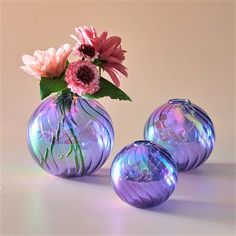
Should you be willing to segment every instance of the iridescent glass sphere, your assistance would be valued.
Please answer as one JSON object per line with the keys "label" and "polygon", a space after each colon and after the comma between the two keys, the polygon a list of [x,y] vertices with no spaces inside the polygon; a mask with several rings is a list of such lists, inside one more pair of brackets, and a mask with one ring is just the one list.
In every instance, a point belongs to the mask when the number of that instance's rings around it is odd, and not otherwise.
{"label": "iridescent glass sphere", "polygon": [[171,99],[169,102],[157,108],[151,115],[146,123],[144,131],[144,136],[146,140],[152,141],[162,146],[167,150],[168,150],[176,162],[178,170],[181,171],[190,170],[196,168],[205,162],[211,153],[213,149],[215,141],[215,135],[213,123],[205,111],[204,111],[199,107],[186,99]]}
{"label": "iridescent glass sphere", "polygon": [[117,154],[112,164],[111,171],[111,179],[114,190],[123,201],[133,206],[141,208],[156,206],[167,200],[174,190],[177,182],[177,172],[176,165],[171,156],[165,149],[149,141],[137,141],[132,144],[125,147]]}
{"label": "iridescent glass sphere", "polygon": [[50,97],[42,102],[32,115],[28,125],[27,140],[30,151],[35,161],[46,171],[54,175],[64,177],[89,175],[101,167],[107,159],[113,145],[114,133],[112,123],[110,117],[103,107],[97,102],[93,100],[87,100],[77,96],[73,96],[69,95],[55,95]]}

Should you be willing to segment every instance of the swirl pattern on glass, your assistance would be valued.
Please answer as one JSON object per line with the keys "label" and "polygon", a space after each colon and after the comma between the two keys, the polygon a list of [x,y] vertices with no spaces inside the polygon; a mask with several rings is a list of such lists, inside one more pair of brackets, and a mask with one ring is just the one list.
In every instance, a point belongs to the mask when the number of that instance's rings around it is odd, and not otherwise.
{"label": "swirl pattern on glass", "polygon": [[161,106],[154,111],[149,118],[146,123],[144,131],[144,136],[146,140],[152,141],[162,146],[169,151],[176,162],[178,170],[181,171],[190,170],[196,168],[205,162],[210,155],[213,149],[215,141],[215,135],[213,123],[205,111],[204,111],[199,107],[186,99],[171,99],[168,103]]}
{"label": "swirl pattern on glass", "polygon": [[67,177],[89,175],[101,167],[107,159],[113,146],[114,132],[110,117],[103,107],[97,102],[93,100],[88,100],[78,97],[74,97],[69,110],[61,108],[57,103],[58,94],[43,101],[32,115],[28,125],[27,138],[29,149],[35,161],[46,171],[56,176]]}
{"label": "swirl pattern on glass", "polygon": [[148,141],[137,141],[134,143],[127,146],[119,152],[112,163],[111,172],[111,179],[114,190],[123,201],[135,207],[144,208],[156,206],[167,200],[174,190],[177,182],[177,172],[176,165],[169,153],[161,147]]}

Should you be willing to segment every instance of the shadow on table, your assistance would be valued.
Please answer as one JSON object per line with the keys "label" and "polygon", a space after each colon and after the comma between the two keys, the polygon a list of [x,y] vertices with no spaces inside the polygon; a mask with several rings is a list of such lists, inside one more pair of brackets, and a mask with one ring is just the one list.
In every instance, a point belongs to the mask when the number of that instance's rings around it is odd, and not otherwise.
{"label": "shadow on table", "polygon": [[87,176],[71,178],[68,180],[70,180],[83,183],[93,184],[98,185],[102,185],[111,186],[110,177],[110,169],[108,168],[101,168],[93,174]]}
{"label": "shadow on table", "polygon": [[[229,179],[233,179],[236,174],[236,164],[216,163],[207,163],[197,169],[192,170],[187,172],[181,172],[178,174],[181,179],[185,179],[188,180],[191,178],[197,180],[198,176],[202,178],[212,177]],[[108,168],[101,168],[93,174],[88,176],[71,178],[68,180],[93,184],[104,185],[110,185],[110,169]]]}
{"label": "shadow on table", "polygon": [[188,175],[197,176],[201,175],[202,176],[209,177],[232,178],[236,177],[236,164],[232,163],[205,163],[205,164],[197,168],[190,171],[184,172],[179,172],[180,175],[187,177]]}
{"label": "shadow on table", "polygon": [[158,213],[162,213],[181,216],[198,220],[229,224],[233,225],[235,221],[235,180],[236,166],[235,164],[217,163],[207,163],[199,168],[188,172],[180,172],[178,176],[179,180],[175,191],[168,201],[157,207],[149,209],[148,210],[157,212]]}
{"label": "shadow on table", "polygon": [[[232,203],[234,198],[235,193],[234,189],[236,164],[214,163],[208,163],[197,169],[187,172],[179,172],[179,181],[175,191],[171,197],[163,204],[157,207],[148,209],[146,210],[162,214],[167,214],[185,217],[203,221],[215,222],[220,223],[233,225],[235,221],[234,208]],[[110,168],[102,168],[90,176],[71,178],[69,179],[77,182],[105,186],[111,186],[110,175]],[[224,201],[222,204],[221,197]]]}
{"label": "shadow on table", "polygon": [[158,207],[149,209],[150,211],[154,211],[158,213],[170,214],[171,215],[181,216],[187,218],[196,219],[201,221],[210,222],[214,222],[232,225],[234,225],[235,219],[234,210],[232,205],[214,202],[208,202],[193,200],[171,199],[170,199],[162,205]]}

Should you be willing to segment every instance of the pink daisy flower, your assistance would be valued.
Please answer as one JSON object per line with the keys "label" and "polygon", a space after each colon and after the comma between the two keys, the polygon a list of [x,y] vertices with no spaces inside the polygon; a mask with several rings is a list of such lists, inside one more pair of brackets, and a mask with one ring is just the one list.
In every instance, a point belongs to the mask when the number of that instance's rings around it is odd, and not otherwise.
{"label": "pink daisy flower", "polygon": [[73,92],[81,96],[87,93],[88,94],[92,94],[99,90],[99,79],[100,77],[99,72],[96,66],[90,62],[88,61],[76,61],[78,62],[74,62],[70,63],[65,73],[65,80],[68,84],[68,88],[70,88],[72,92]]}
{"label": "pink daisy flower", "polygon": [[65,69],[66,65],[66,62],[72,50],[72,47],[68,44],[63,44],[65,45],[61,45],[58,49],[52,48],[47,49],[46,51],[36,50],[33,55],[33,56],[28,55],[24,55],[22,56],[22,60],[25,65],[26,66],[21,66],[21,70],[22,69],[27,73],[33,76],[38,79],[42,77],[51,78],[55,77],[59,78],[62,73]]}
{"label": "pink daisy flower", "polygon": [[108,33],[107,32],[103,32],[99,38],[99,42],[95,45],[95,49],[99,51],[99,59],[104,62],[102,65],[102,67],[109,75],[113,81],[116,86],[118,87],[120,86],[120,82],[119,80],[122,74],[127,77],[128,76],[127,69],[123,64],[122,64],[125,58],[124,54],[127,52],[121,48],[121,38],[117,36],[112,36],[108,38],[107,37]]}
{"label": "pink daisy flower", "polygon": [[96,58],[98,54],[93,46],[93,42],[92,41],[97,38],[97,34],[94,28],[90,26],[90,27],[85,26],[83,27],[77,27],[75,28],[76,36],[75,35],[71,35],[72,38],[77,41],[77,43],[75,47],[73,48],[74,52],[74,54],[78,55],[87,59],[94,59]]}
{"label": "pink daisy flower", "polygon": [[104,32],[98,37],[96,31],[93,27],[79,27],[74,29],[78,35],[71,35],[73,39],[77,41],[76,47],[74,49],[75,53],[87,58],[93,59],[97,56],[101,63],[102,68],[107,72],[113,81],[116,86],[120,87],[120,82],[119,80],[122,74],[127,77],[128,75],[126,66],[122,65],[125,58],[124,54],[127,52],[121,48],[121,38],[117,36],[112,36],[107,39],[108,33]]}

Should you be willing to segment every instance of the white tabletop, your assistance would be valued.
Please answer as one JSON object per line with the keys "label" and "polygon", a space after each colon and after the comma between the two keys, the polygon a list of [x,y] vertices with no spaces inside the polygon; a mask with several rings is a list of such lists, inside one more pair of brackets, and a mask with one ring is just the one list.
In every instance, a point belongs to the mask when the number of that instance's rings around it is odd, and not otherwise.
{"label": "white tabletop", "polygon": [[213,163],[209,162],[200,168],[187,173],[180,173],[177,187],[170,199],[158,207],[147,209],[137,209],[122,202],[112,189],[110,181],[108,164],[91,176],[76,178],[65,179],[49,175],[38,167],[29,156],[22,158],[19,154],[19,161],[12,162],[10,158],[5,163],[3,173],[4,179],[1,190],[2,198],[2,211],[3,215],[2,224],[2,235],[98,235],[234,235],[235,231],[234,205],[235,199],[235,164]]}

